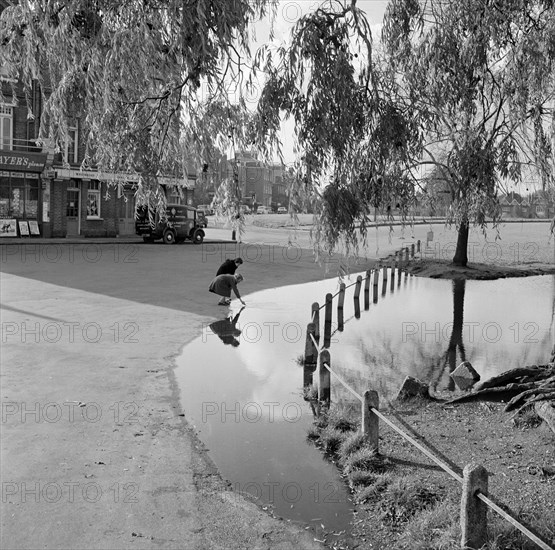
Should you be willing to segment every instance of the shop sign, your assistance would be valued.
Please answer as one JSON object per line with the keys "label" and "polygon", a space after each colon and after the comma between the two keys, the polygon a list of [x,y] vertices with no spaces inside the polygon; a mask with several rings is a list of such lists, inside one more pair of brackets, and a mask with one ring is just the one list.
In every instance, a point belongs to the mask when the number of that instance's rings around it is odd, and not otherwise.
{"label": "shop sign", "polygon": [[32,172],[42,172],[46,163],[47,155],[44,153],[31,153],[2,150],[4,151],[0,151],[0,169],[5,170],[16,170]]}
{"label": "shop sign", "polygon": [[60,178],[83,179],[89,179],[105,181],[132,182],[138,182],[140,177],[136,174],[116,173],[104,172],[63,169],[59,169],[57,172],[57,177]]}

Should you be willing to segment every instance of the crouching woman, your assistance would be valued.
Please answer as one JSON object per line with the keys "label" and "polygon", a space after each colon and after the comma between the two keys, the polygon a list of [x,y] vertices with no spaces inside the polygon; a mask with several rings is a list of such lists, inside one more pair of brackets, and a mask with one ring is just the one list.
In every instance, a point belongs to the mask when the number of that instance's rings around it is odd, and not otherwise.
{"label": "crouching woman", "polygon": [[218,295],[222,297],[221,298],[217,305],[229,305],[231,302],[231,292],[232,290],[243,305],[246,305],[242,299],[237,288],[237,284],[243,280],[243,276],[240,274],[230,275],[232,274],[222,274],[215,277],[210,284],[209,291]]}

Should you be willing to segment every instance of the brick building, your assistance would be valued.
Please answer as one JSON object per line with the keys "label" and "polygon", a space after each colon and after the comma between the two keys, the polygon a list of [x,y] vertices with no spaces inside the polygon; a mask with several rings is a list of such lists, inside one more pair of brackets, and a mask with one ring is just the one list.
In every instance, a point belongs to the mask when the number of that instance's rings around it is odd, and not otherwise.
{"label": "brick building", "polygon": [[[0,66],[0,83],[4,100],[0,104],[0,236],[18,236],[22,237],[40,235],[46,237],[110,237],[133,234],[134,230],[136,184],[140,178],[136,174],[104,173],[97,170],[82,170],[85,142],[81,118],[76,112],[69,122],[69,139],[58,153],[52,148],[38,145],[36,139],[39,134],[41,95],[37,84],[33,87],[31,98],[35,117],[31,121],[27,116],[27,107],[21,83],[17,79],[17,75],[11,75]],[[196,175],[191,171],[188,178],[160,178],[169,201],[192,204]],[[0,0],[0,13],[9,6],[5,0]]]}

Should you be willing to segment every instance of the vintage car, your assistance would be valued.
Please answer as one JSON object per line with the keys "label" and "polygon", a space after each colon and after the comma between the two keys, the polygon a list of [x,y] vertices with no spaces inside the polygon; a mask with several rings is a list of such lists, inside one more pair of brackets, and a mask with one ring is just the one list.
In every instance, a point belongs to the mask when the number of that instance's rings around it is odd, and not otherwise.
{"label": "vintage car", "polygon": [[272,209],[268,206],[265,206],[261,205],[257,207],[256,214],[270,214],[272,213]]}
{"label": "vintage car", "polygon": [[186,239],[190,240],[195,244],[200,244],[204,241],[205,233],[202,227],[206,227],[206,220],[203,214],[198,212],[196,208],[187,205],[171,204],[167,204],[165,214],[151,210],[150,215],[146,206],[137,207],[135,229],[136,234],[142,236],[144,242],[153,242],[161,239],[166,244],[183,243]]}

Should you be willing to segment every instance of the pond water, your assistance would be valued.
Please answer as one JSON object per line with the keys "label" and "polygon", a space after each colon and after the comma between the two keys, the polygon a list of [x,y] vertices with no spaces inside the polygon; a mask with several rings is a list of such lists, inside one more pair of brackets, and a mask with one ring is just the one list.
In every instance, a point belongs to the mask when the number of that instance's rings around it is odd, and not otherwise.
{"label": "pond water", "polygon": [[[410,375],[430,384],[433,390],[454,390],[455,386],[449,374],[463,361],[469,361],[483,380],[520,366],[547,363],[554,343],[555,275],[501,279],[488,281],[438,280],[416,277],[396,277],[391,292],[391,274],[389,270],[386,295],[381,295],[377,304],[371,303],[368,311],[362,311],[360,319],[353,319],[346,324],[343,332],[335,332],[329,349],[332,366],[360,392],[371,387],[379,391],[380,399],[394,399],[405,376]],[[383,287],[381,276],[379,282],[380,292]]]}
{"label": "pond water", "polygon": [[[202,336],[186,346],[177,361],[176,375],[186,420],[196,428],[223,477],[229,480],[235,490],[251,494],[260,505],[271,507],[278,516],[312,525],[317,531],[338,532],[349,529],[353,506],[349,493],[336,469],[305,436],[314,419],[314,411],[302,395],[303,369],[298,360],[304,352],[306,327],[310,319],[312,302],[324,303],[326,293],[336,293],[340,284],[336,279],[263,291],[246,296],[247,308],[222,309],[222,319],[203,327]],[[405,376],[415,376],[439,390],[454,389],[448,373],[463,360],[470,361],[483,379],[517,366],[546,363],[552,347],[555,300],[555,276],[534,277],[491,281],[447,281],[392,275],[389,270],[386,284],[379,278],[380,295],[374,304],[372,286],[367,312],[361,292],[361,317],[354,317],[353,287],[347,290],[344,313],[346,322],[343,332],[335,331],[329,348],[332,366],[360,393],[369,388],[378,389],[382,402],[394,398]],[[332,377],[332,400],[347,394]],[[352,285],[355,276],[344,281]]]}

